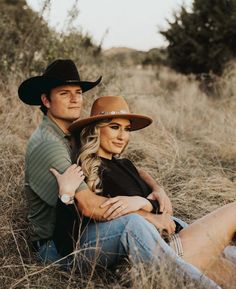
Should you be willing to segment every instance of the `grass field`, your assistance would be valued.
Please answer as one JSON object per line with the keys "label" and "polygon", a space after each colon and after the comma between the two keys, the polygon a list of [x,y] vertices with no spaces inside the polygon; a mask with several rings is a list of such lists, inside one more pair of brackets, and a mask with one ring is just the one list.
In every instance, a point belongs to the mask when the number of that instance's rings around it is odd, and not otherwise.
{"label": "grass field", "polygon": [[[236,66],[232,66],[218,81],[217,97],[209,97],[199,89],[199,83],[191,77],[187,77],[177,74],[166,67],[152,68],[133,67],[125,69],[117,67],[103,68],[104,82],[98,89],[88,94],[85,100],[85,114],[95,96],[106,95],[123,95],[128,101],[135,112],[150,115],[155,121],[148,129],[132,134],[132,139],[126,154],[139,166],[144,168],[151,173],[166,190],[173,203],[175,215],[188,222],[192,221],[220,206],[229,202],[236,200],[236,76]],[[192,283],[184,284],[181,280],[177,281],[163,267],[158,272],[153,270],[128,273],[118,280],[109,277],[107,281],[101,278],[84,277],[80,278],[75,273],[59,270],[57,266],[44,267],[36,261],[27,244],[27,225],[26,220],[27,206],[23,190],[24,168],[24,156],[27,140],[41,119],[41,113],[37,108],[28,107],[20,102],[17,97],[17,88],[19,81],[13,77],[9,78],[9,82],[1,84],[0,99],[0,126],[1,130],[0,147],[0,191],[1,201],[0,208],[1,212],[0,225],[0,254],[1,258],[0,271],[0,288],[114,288],[118,289],[127,287],[136,288],[197,288]],[[127,283],[128,278],[132,280]]]}

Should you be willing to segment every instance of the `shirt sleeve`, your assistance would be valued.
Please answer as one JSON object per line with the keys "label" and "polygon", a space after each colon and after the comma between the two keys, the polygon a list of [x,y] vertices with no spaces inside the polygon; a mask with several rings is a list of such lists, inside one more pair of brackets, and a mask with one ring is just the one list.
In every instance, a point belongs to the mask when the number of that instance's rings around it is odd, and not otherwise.
{"label": "shirt sleeve", "polygon": [[[49,142],[43,142],[33,150],[28,161],[28,184],[35,193],[44,201],[49,205],[55,207],[57,203],[58,193],[58,185],[56,179],[53,174],[49,171],[50,167],[56,169],[59,173],[63,173],[72,163],[71,160],[70,155],[67,149],[62,143],[56,142],[51,141]],[[87,186],[83,181],[80,186],[87,187]]]}
{"label": "shirt sleeve", "polygon": [[[151,212],[151,213],[156,214],[160,213],[159,212],[160,206],[158,201],[156,200],[151,200],[146,197],[145,197],[151,204],[153,208]],[[123,164],[125,164],[132,168],[133,168],[133,171],[134,169],[137,175],[139,179],[140,177],[140,176],[137,169],[133,163],[128,159],[125,158],[121,160],[125,163]],[[144,182],[146,181],[142,180],[146,185],[147,187],[148,185]]]}
{"label": "shirt sleeve", "polygon": [[160,213],[159,212],[159,207],[160,209],[159,202],[157,200],[153,200],[147,199],[152,205],[153,209],[151,212],[151,213],[156,214]]}

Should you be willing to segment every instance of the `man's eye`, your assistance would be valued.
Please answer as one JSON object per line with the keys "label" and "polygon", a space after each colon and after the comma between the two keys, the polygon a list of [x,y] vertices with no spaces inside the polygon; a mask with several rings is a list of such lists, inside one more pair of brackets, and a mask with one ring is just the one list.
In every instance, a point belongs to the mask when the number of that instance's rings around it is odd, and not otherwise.
{"label": "man's eye", "polygon": [[67,92],[61,92],[60,95],[67,95]]}

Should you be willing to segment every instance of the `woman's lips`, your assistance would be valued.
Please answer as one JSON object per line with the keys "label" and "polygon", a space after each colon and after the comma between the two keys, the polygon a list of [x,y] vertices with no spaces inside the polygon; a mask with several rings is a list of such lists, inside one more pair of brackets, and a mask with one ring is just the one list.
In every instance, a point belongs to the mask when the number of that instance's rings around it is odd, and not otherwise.
{"label": "woman's lips", "polygon": [[114,145],[120,148],[121,148],[125,145],[122,143],[115,143],[113,142]]}

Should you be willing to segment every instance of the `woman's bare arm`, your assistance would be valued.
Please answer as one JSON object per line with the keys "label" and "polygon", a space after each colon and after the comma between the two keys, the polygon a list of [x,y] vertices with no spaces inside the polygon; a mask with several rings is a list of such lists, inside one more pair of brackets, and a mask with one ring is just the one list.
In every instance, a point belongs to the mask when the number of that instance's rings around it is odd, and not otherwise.
{"label": "woman's bare arm", "polygon": [[[101,196],[97,195],[93,192],[88,189],[75,193],[75,198],[77,207],[82,214],[87,217],[100,221],[107,221],[107,219],[103,217],[108,207],[101,208],[101,206],[108,198]],[[175,228],[175,224],[171,218],[169,214],[165,214],[157,215],[151,213],[143,210],[139,210],[131,213],[136,213],[140,215],[155,226],[160,232],[165,231],[170,234],[174,232]]]}

